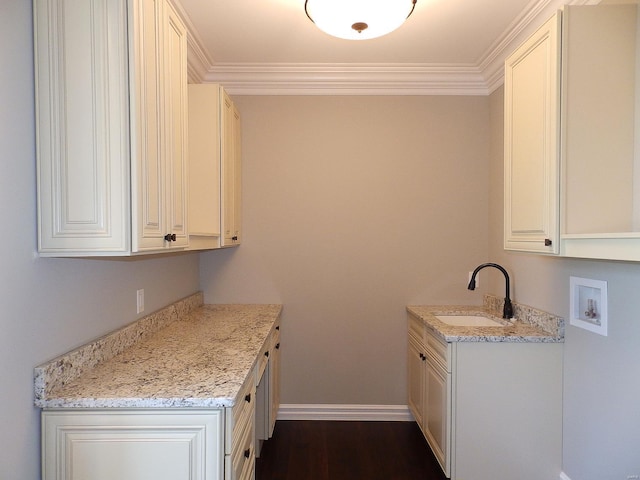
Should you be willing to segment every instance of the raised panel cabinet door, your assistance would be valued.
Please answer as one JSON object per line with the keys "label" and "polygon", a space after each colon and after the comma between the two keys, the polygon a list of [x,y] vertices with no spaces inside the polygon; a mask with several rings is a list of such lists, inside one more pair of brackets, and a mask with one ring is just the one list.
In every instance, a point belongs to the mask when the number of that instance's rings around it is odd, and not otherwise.
{"label": "raised panel cabinet door", "polygon": [[221,104],[222,109],[221,114],[221,178],[222,182],[221,187],[222,192],[221,197],[222,204],[221,213],[222,236],[221,241],[222,246],[232,246],[235,229],[234,220],[235,182],[234,147],[234,139],[233,124],[234,122],[233,103],[227,93],[223,89]]}
{"label": "raised panel cabinet door", "polygon": [[223,474],[223,415],[221,409],[195,412],[120,412],[89,412],[47,411],[42,413],[43,445],[43,480],[111,480],[116,479],[139,480],[219,480]]}
{"label": "raised panel cabinet door", "polygon": [[559,215],[560,59],[560,40],[561,18],[559,12],[548,21],[505,61],[505,76],[504,201],[504,249],[511,250],[556,254],[559,250]]}
{"label": "raised panel cabinet door", "polygon": [[242,206],[242,146],[241,123],[241,116],[234,103],[233,108],[233,166],[234,182],[233,187],[234,191],[233,208],[233,234],[232,239],[235,245],[241,244]]}
{"label": "raised panel cabinet door", "polygon": [[425,376],[426,358],[424,354],[424,350],[418,342],[410,335],[408,343],[408,360],[407,364],[408,372],[408,385],[407,400],[409,408],[420,428],[424,430],[424,410],[425,388]]}
{"label": "raised panel cabinet door", "polygon": [[134,213],[132,243],[134,252],[169,249],[181,249],[188,245],[187,224],[187,151],[186,128],[187,88],[186,29],[167,0],[135,0],[134,4],[135,46],[131,68],[133,72],[131,89],[134,93],[132,104],[132,121],[136,122],[132,128],[135,150],[135,156],[132,166]]}
{"label": "raised panel cabinet door", "polygon": [[129,155],[129,106],[127,22],[127,6],[125,2],[105,0],[35,0],[34,5],[34,28],[35,68],[38,230],[38,251],[44,256],[111,254],[125,254],[130,250]]}
{"label": "raised panel cabinet door", "polygon": [[164,0],[134,0],[132,4],[133,12],[133,22],[132,31],[134,48],[131,64],[132,120],[132,150],[134,154],[131,167],[132,175],[133,226],[132,251],[141,251],[162,248],[165,243],[164,237],[168,232],[164,198],[165,192],[164,177],[164,161],[165,149],[163,145],[164,109],[161,101],[164,87],[164,78],[161,74],[163,65],[161,56],[163,51],[162,42]]}
{"label": "raised panel cabinet door", "polygon": [[269,377],[269,405],[268,438],[272,438],[280,404],[280,373],[281,355],[279,335],[277,335],[275,339],[275,343],[271,351],[271,355],[269,361],[269,366],[267,370]]}
{"label": "raised panel cabinet door", "polygon": [[450,476],[451,460],[451,449],[450,445],[451,439],[451,375],[434,361],[427,357],[425,388],[426,393],[424,415],[424,433],[432,449],[446,476]]}
{"label": "raised panel cabinet door", "polygon": [[166,197],[169,233],[176,235],[176,239],[171,242],[171,247],[184,247],[188,245],[188,231],[187,227],[188,209],[187,115],[187,30],[172,6],[167,2],[165,21],[165,96],[167,113],[166,118]]}

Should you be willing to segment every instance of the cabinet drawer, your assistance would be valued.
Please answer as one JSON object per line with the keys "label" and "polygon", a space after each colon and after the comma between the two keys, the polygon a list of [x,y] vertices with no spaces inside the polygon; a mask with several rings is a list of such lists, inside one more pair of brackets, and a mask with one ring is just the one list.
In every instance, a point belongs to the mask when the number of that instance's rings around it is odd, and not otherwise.
{"label": "cabinet drawer", "polygon": [[253,419],[255,412],[256,389],[255,386],[255,374],[251,374],[239,393],[234,406],[226,409],[226,424],[225,453],[230,454],[234,449],[240,440],[241,433],[246,426],[250,424],[253,425]]}
{"label": "cabinet drawer", "polygon": [[273,345],[271,335],[266,340],[259,354],[257,359],[256,374],[256,383],[259,383],[262,377],[267,366],[268,361],[271,354],[272,346]]}
{"label": "cabinet drawer", "polygon": [[279,320],[275,325],[271,335],[272,339],[272,344],[274,348],[278,348],[276,346],[279,344],[280,340],[280,327]]}
{"label": "cabinet drawer", "polygon": [[412,314],[408,314],[408,327],[409,335],[413,336],[417,340],[422,344],[426,343],[425,342],[425,331],[426,329],[422,320]]}
{"label": "cabinet drawer", "polygon": [[280,334],[280,328],[279,323],[277,323],[266,340],[258,356],[256,371],[256,384],[259,384],[265,371],[270,358],[274,353],[274,349],[279,348]]}
{"label": "cabinet drawer", "polygon": [[451,372],[451,351],[450,344],[443,340],[427,329],[426,330],[426,349],[428,354],[448,372]]}
{"label": "cabinet drawer", "polygon": [[225,480],[243,480],[253,469],[255,461],[255,454],[253,442],[253,424],[250,422],[244,426],[237,436],[238,440],[233,449],[230,455],[226,456],[225,475]]}

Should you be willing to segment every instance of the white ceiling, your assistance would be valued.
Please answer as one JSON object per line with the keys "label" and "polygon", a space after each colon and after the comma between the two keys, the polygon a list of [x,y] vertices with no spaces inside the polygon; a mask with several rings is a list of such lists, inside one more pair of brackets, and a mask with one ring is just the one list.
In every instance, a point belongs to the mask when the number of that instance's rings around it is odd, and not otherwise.
{"label": "white ceiling", "polygon": [[221,82],[231,93],[254,94],[315,94],[332,93],[355,94],[487,94],[501,83],[502,64],[508,44],[534,27],[538,17],[550,16],[559,5],[594,3],[584,0],[418,0],[414,12],[401,28],[384,37],[363,41],[352,41],[333,38],[322,32],[306,17],[303,0],[173,0],[192,33],[189,52],[190,81]]}

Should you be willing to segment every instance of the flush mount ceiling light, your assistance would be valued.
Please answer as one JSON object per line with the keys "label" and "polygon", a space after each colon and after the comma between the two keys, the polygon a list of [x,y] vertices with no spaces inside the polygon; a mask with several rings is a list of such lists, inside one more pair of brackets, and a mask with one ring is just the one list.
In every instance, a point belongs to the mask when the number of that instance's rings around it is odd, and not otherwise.
{"label": "flush mount ceiling light", "polygon": [[395,30],[403,24],[413,11],[417,0],[305,0],[305,11],[310,20],[321,30],[330,35],[340,38],[352,40],[363,40],[383,36]]}

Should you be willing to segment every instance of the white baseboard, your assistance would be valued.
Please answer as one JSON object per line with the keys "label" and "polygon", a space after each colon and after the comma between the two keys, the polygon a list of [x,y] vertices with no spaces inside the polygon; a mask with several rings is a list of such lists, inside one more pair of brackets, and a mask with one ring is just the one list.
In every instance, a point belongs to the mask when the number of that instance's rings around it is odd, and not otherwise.
{"label": "white baseboard", "polygon": [[572,480],[563,472],[561,472],[559,477],[560,479],[561,480]]}
{"label": "white baseboard", "polygon": [[329,404],[281,404],[277,416],[277,420],[332,420],[355,421],[414,421],[413,417],[406,405],[351,405]]}

